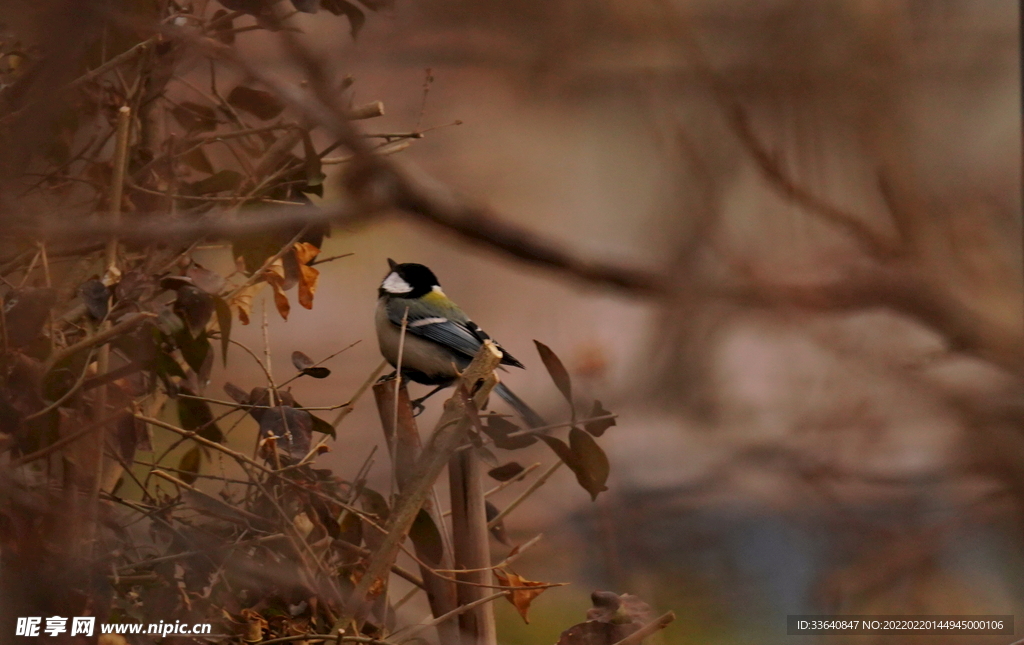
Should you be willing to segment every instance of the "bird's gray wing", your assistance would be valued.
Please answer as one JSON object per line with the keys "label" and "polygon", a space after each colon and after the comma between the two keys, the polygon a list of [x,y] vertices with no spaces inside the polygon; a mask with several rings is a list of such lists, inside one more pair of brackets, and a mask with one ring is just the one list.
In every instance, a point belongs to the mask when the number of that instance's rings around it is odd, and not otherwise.
{"label": "bird's gray wing", "polygon": [[465,323],[427,311],[418,302],[407,303],[396,299],[388,304],[388,319],[400,328],[408,306],[408,317],[406,325],[407,333],[432,341],[471,358],[476,354],[482,344],[482,338],[474,332],[475,324],[469,321]]}

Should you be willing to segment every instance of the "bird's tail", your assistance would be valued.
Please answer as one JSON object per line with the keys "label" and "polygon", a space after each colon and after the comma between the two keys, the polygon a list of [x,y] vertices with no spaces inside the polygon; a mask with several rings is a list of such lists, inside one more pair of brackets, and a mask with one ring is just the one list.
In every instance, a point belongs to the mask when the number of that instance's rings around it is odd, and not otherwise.
{"label": "bird's tail", "polygon": [[494,390],[495,393],[511,406],[522,419],[532,428],[537,428],[547,425],[544,419],[538,414],[527,404],[502,383],[498,383]]}

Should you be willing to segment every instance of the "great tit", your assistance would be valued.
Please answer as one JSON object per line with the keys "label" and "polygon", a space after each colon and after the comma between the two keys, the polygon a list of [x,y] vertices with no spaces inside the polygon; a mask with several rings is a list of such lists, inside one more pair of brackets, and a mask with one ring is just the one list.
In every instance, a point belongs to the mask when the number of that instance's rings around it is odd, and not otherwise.
{"label": "great tit", "polygon": [[[393,367],[397,366],[404,318],[406,329],[401,361],[402,376],[417,383],[436,386],[430,393],[414,402],[417,407],[422,407],[422,401],[438,391],[453,384],[461,371],[467,367],[485,340],[490,339],[458,306],[444,294],[434,273],[423,264],[407,263],[399,264],[388,258],[389,271],[379,287],[375,323],[381,353]],[[493,391],[513,408],[530,427],[545,426],[545,421],[523,401],[500,382]],[[522,368],[523,364],[495,342],[502,354],[501,364]]]}

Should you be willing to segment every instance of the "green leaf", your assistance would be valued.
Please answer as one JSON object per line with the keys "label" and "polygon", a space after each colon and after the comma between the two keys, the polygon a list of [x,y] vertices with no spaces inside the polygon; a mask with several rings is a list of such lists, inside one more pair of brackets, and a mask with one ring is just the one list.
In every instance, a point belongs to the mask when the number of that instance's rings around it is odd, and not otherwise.
{"label": "green leaf", "polygon": [[227,364],[228,351],[230,344],[230,340],[232,321],[232,314],[229,306],[223,298],[215,295],[214,303],[218,324],[220,336],[222,357],[225,368]]}
{"label": "green leaf", "polygon": [[233,107],[251,114],[261,120],[270,120],[281,114],[286,106],[272,93],[240,85],[234,88],[227,97],[227,102]]}
{"label": "green leaf", "polygon": [[[610,427],[617,425],[616,419],[612,418],[586,422],[584,425],[585,430],[595,437],[600,437]],[[593,418],[612,415],[612,413],[604,408],[599,400],[595,400],[591,411],[589,417]]]}
{"label": "green leaf", "polygon": [[186,483],[190,484],[194,483],[197,478],[195,474],[199,472],[202,461],[202,455],[199,446],[194,446],[183,455],[180,460],[178,466],[178,470],[182,471],[179,475],[180,479]]}
{"label": "green leaf", "polygon": [[551,349],[538,341],[534,340],[536,346],[542,360],[548,372],[555,384],[569,404],[572,405],[572,393],[571,380],[568,372],[561,361]]}

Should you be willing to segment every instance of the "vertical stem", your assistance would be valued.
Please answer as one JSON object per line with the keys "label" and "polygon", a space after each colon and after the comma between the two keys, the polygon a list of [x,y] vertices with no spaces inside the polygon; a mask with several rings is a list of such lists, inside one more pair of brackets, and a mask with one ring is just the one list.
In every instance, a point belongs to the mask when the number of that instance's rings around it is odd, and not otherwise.
{"label": "vertical stem", "polygon": [[[127,164],[131,118],[131,109],[123,105],[118,112],[116,128],[112,175],[108,204],[110,221],[116,226],[121,219],[123,187]],[[91,471],[92,478],[88,506],[87,539],[83,543],[84,549],[95,549],[98,500],[103,481],[103,466],[107,432],[105,424],[97,429],[95,437],[94,460]],[[120,274],[117,266],[118,250],[118,239],[114,235],[107,243],[104,260],[104,284],[109,285],[115,284]],[[97,375],[103,375],[109,371],[110,351],[109,344],[105,343],[98,349],[97,366]],[[97,389],[95,419],[101,419],[107,414],[107,385]],[[110,326],[110,320],[104,320],[101,324],[101,331]]]}
{"label": "vertical stem", "polygon": [[[477,584],[489,584],[491,575],[487,568],[491,565],[489,536],[487,525],[482,467],[478,456],[474,450],[461,450],[451,458],[449,465],[454,550],[456,568],[473,570],[465,573],[456,574],[459,580]],[[496,629],[492,603],[484,603],[458,616],[463,645],[496,645]],[[487,596],[492,590],[485,587],[469,585],[458,585],[458,605],[464,606]]]}
{"label": "vertical stem", "polygon": [[[402,384],[398,389],[390,382],[386,381],[375,385],[373,389],[386,440],[392,456],[394,471],[394,479],[400,492],[408,490],[410,478],[422,448],[421,441],[406,386]],[[432,615],[436,618],[457,608],[456,591],[454,583],[439,576],[428,567],[419,565]],[[459,629],[456,621],[446,621],[437,625],[439,642],[445,645],[459,645]],[[437,509],[429,498],[423,502],[423,509],[429,513],[439,531],[443,533],[446,529]],[[412,541],[417,557],[426,562],[430,562],[433,550],[413,537]],[[431,564],[440,569],[451,569],[453,560],[450,550],[444,548],[441,561]]]}
{"label": "vertical stem", "polygon": [[[109,216],[113,224],[118,224],[121,219],[123,188],[126,171],[128,152],[129,135],[131,120],[131,109],[127,106],[122,106],[119,110],[118,114],[113,162],[112,182],[109,197]],[[108,272],[112,267],[116,269],[118,242],[117,237],[112,237],[107,246],[105,257],[105,267]]]}

